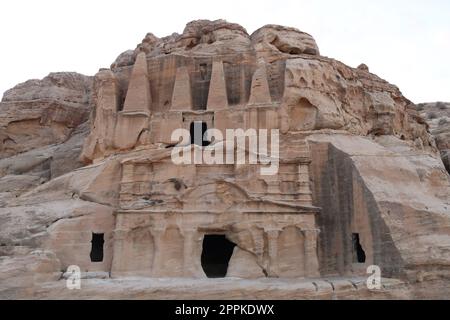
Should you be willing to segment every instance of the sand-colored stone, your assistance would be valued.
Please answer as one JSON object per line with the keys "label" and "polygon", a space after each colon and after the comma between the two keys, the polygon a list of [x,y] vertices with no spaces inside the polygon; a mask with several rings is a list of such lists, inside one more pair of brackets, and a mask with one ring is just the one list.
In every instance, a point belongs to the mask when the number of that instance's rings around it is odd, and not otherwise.
{"label": "sand-colored stone", "polygon": [[77,126],[88,120],[90,111],[89,104],[92,82],[92,78],[75,73],[52,73],[41,80],[30,80],[18,85],[4,93],[3,98],[0,103],[0,158],[8,157],[37,148],[65,142],[71,135]]}
{"label": "sand-colored stone", "polygon": [[209,90],[208,96],[207,107],[208,110],[218,110],[226,108],[228,105],[228,101],[227,97],[225,79],[224,74],[223,63],[219,60],[215,60],[212,65],[212,71]]}
{"label": "sand-colored stone", "polygon": [[450,173],[450,103],[438,102],[436,103],[428,103],[420,104],[416,107],[419,114],[425,119],[430,127],[430,131],[435,138],[437,148],[440,150],[442,160],[448,172]]}
{"label": "sand-colored stone", "polygon": [[131,75],[126,97],[123,108],[123,111],[126,113],[136,112],[137,113],[148,113],[151,103],[151,96],[149,83],[148,70],[145,53],[142,52],[137,55],[135,63]]}
{"label": "sand-colored stone", "polygon": [[268,82],[267,77],[266,65],[263,60],[258,64],[258,68],[255,72],[252,79],[251,93],[250,94],[249,105],[258,104],[271,104],[271,99]]}
{"label": "sand-colored stone", "polygon": [[[249,35],[243,27],[222,20],[189,22],[182,34],[159,38],[149,32],[135,50],[124,51],[108,69],[102,69],[94,76],[92,89],[87,89],[90,80],[62,76],[62,89],[47,89],[49,80],[19,86],[5,94],[0,112],[0,182],[0,298],[78,297],[83,298],[194,298],[307,299],[448,298],[450,262],[450,179],[439,156],[448,150],[444,134],[436,121],[430,121],[435,138],[429,133],[429,126],[399,89],[369,72],[368,67],[353,68],[321,55],[313,36],[292,28],[268,25]],[[202,163],[176,164],[171,157],[174,148],[173,131],[181,128],[189,130],[200,122],[209,129],[241,129],[254,139],[254,130],[280,129],[279,167],[275,175],[262,175],[263,164],[208,164]],[[52,113],[46,108],[35,108],[26,88],[39,98],[50,92],[76,99],[76,107],[91,101],[93,108],[88,129],[84,112],[68,108],[68,99]],[[207,247],[211,239],[223,241],[213,250],[221,256],[231,246],[222,279],[213,279],[208,267],[218,267]],[[69,264],[82,268],[83,290],[70,293],[64,288]],[[366,288],[367,267],[374,264],[380,266],[384,285],[379,291]],[[225,135],[206,148],[185,142],[185,151],[194,154],[229,144],[231,140]],[[94,234],[104,236],[102,261],[93,261]],[[247,159],[262,154],[236,145],[229,149],[246,155]],[[13,140],[24,141],[26,135],[33,136],[27,145],[13,147]],[[85,167],[73,159],[84,139],[80,157]],[[21,96],[31,105],[18,112]],[[32,281],[37,269],[40,281]]]}
{"label": "sand-colored stone", "polygon": [[187,67],[181,67],[177,69],[177,70],[172,99],[171,110],[187,111],[192,110],[192,100],[190,79]]}

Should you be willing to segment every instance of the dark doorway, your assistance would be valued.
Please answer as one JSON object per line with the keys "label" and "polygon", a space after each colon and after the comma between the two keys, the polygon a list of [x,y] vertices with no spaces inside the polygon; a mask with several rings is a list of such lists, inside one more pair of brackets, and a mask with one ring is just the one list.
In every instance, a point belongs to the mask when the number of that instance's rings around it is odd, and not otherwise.
{"label": "dark doorway", "polygon": [[103,257],[104,235],[103,233],[99,234],[93,233],[92,235],[91,248],[90,259],[91,257],[91,262],[101,262],[103,261]]}
{"label": "dark doorway", "polygon": [[366,259],[366,255],[360,243],[360,240],[359,233],[353,233],[352,236],[353,250],[354,262],[361,263],[365,263]]}
{"label": "dark doorway", "polygon": [[210,142],[204,139],[204,135],[206,132],[208,128],[207,129],[207,125],[205,122],[195,121],[190,124],[190,128],[191,144],[195,144],[201,146],[207,146],[211,143]]}
{"label": "dark doorway", "polygon": [[203,242],[203,249],[202,253],[201,260],[202,267],[204,271],[208,278],[222,278],[226,276],[229,261],[230,261],[235,245],[235,244],[226,239],[225,235],[205,235]]}

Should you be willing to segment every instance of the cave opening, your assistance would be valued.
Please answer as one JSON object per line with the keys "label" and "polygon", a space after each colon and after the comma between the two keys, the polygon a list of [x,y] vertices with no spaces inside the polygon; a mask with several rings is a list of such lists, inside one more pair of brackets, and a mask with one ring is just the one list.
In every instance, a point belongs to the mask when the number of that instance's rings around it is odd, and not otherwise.
{"label": "cave opening", "polygon": [[91,247],[91,251],[90,256],[91,262],[102,262],[103,260],[104,252],[103,254],[104,240],[104,234],[102,233],[92,233]]}
{"label": "cave opening", "polygon": [[366,259],[366,255],[360,242],[360,238],[359,233],[354,233],[352,234],[353,252],[354,262],[357,263],[365,263]]}
{"label": "cave opening", "polygon": [[222,278],[226,276],[229,262],[233,253],[234,247],[237,245],[228,240],[225,235],[205,235],[203,241],[203,249],[201,257],[201,264],[204,271],[208,278]]}

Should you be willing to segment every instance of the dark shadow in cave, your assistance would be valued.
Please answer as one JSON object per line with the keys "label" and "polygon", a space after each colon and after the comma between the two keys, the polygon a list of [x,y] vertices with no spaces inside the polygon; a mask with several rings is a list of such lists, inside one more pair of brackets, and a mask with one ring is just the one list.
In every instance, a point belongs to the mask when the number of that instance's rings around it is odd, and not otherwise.
{"label": "dark shadow in cave", "polygon": [[226,276],[229,262],[233,253],[234,247],[237,245],[230,241],[223,235],[205,235],[203,242],[203,249],[201,257],[201,261],[202,267],[204,271],[208,278],[222,278]]}
{"label": "dark shadow in cave", "polygon": [[354,258],[355,256],[354,262],[361,263],[365,263],[366,259],[366,255],[360,243],[360,240],[359,233],[353,233],[352,235],[352,239],[354,254]]}

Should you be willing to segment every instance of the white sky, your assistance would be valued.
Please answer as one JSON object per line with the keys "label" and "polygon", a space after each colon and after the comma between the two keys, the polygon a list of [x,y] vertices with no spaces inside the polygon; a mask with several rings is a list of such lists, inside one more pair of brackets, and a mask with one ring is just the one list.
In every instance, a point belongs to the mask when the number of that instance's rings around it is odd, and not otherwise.
{"label": "white sky", "polygon": [[440,0],[260,0],[256,1],[238,0],[217,1],[207,0],[186,0],[182,1],[98,0],[1,0],[0,5],[0,94],[20,82],[33,78],[41,78],[54,71],[75,71],[92,76],[102,67],[108,67],[120,53],[128,49],[134,49],[148,31],[160,37],[176,32],[181,33],[186,23],[196,19],[223,19],[241,24],[250,33],[263,25],[272,23],[295,27],[314,36],[323,55],[337,59],[353,67],[365,62],[372,72],[399,86],[404,95],[415,102],[438,101],[450,101],[450,0]]}

